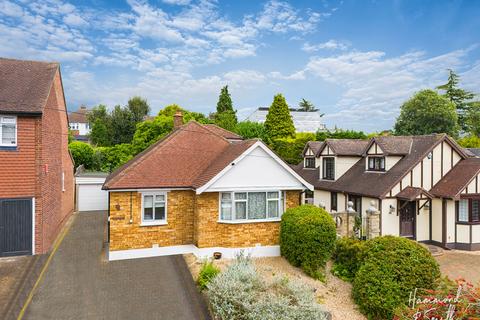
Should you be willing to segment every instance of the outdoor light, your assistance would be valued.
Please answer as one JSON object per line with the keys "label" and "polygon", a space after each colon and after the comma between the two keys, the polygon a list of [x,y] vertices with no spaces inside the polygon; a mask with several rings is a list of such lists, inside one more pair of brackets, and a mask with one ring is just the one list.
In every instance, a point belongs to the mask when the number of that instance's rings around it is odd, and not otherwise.
{"label": "outdoor light", "polygon": [[430,152],[429,154],[428,152],[427,158],[430,159],[432,158],[432,152]]}
{"label": "outdoor light", "polygon": [[392,214],[395,212],[395,207],[392,205],[390,205],[389,208],[389,213]]}
{"label": "outdoor light", "polygon": [[322,202],[319,202],[319,207],[325,209],[325,205],[324,202],[320,201]]}

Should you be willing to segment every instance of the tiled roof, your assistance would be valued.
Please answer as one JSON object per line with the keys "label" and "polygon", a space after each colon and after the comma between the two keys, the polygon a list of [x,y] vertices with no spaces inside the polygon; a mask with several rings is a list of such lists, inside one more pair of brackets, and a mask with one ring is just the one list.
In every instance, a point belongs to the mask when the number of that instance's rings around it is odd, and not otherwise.
{"label": "tiled roof", "polygon": [[87,115],[89,111],[89,110],[84,107],[80,107],[77,111],[69,113],[68,118],[70,123],[88,123],[87,119]]}
{"label": "tiled roof", "polygon": [[373,141],[378,144],[384,153],[388,155],[405,155],[409,153],[412,145],[412,136],[380,136],[373,138]]}
{"label": "tiled roof", "polygon": [[409,153],[407,154],[391,168],[386,172],[367,172],[365,169],[365,157],[359,158],[359,161],[352,166],[348,171],[335,181],[320,180],[318,170],[306,169],[299,165],[294,168],[303,178],[315,186],[316,189],[322,189],[340,192],[344,192],[378,198],[383,198],[390,189],[397,183],[422,159],[442,140],[449,139],[446,135],[442,134],[434,135],[415,136],[409,137],[411,140],[411,147]]}
{"label": "tiled roof", "polygon": [[434,195],[439,197],[452,198],[456,198],[467,186],[475,177],[480,171],[480,158],[469,158],[461,161],[440,180],[430,191]]}
{"label": "tiled roof", "polygon": [[466,148],[464,149],[467,154],[472,157],[480,157],[480,148]]}
{"label": "tiled roof", "polygon": [[224,137],[211,131],[211,128],[192,121],[180,127],[164,138],[157,142],[128,162],[109,176],[104,185],[104,189],[168,188],[195,188],[202,185],[213,177],[256,142],[258,140],[229,141]]}
{"label": "tiled roof", "polygon": [[304,149],[303,154],[304,156],[307,149],[308,148],[310,148],[313,152],[316,156],[317,155],[324,143],[323,141],[308,141]]}
{"label": "tiled roof", "polygon": [[0,58],[0,112],[9,113],[24,113],[41,114],[46,103],[56,73],[59,68],[59,63],[53,63],[33,61],[28,61]]}
{"label": "tiled roof", "polygon": [[429,192],[422,188],[408,186],[405,188],[397,194],[394,196],[397,198],[405,200],[412,201],[418,198],[419,196],[424,195],[428,198],[433,198],[431,194]]}
{"label": "tiled roof", "polygon": [[205,124],[204,127],[205,127],[214,133],[222,136],[227,139],[232,140],[243,140],[243,138],[239,135],[230,131],[220,127],[214,124]]}
{"label": "tiled roof", "polygon": [[332,150],[336,155],[341,156],[360,156],[364,153],[365,149],[369,142],[368,140],[354,139],[326,139],[325,142]]}

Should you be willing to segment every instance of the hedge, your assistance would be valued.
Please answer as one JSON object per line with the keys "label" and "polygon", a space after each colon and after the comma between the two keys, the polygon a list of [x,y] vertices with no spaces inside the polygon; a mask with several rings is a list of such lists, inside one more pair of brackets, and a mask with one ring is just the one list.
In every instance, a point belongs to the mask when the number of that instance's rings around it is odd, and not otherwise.
{"label": "hedge", "polygon": [[353,296],[361,311],[371,319],[392,319],[395,308],[407,303],[410,292],[416,289],[434,289],[436,281],[440,278],[440,272],[438,264],[426,248],[414,241],[399,237],[389,236],[383,236],[367,241],[363,263],[356,274],[353,283]]}
{"label": "hedge", "polygon": [[337,240],[335,250],[333,254],[333,258],[334,264],[332,269],[332,273],[337,276],[344,280],[348,281],[352,281],[354,279],[355,275],[362,264],[364,259],[363,258],[365,250],[365,246],[366,242],[355,238],[344,237]]}
{"label": "hedge", "polygon": [[281,254],[293,265],[302,268],[308,275],[321,280],[324,276],[322,270],[331,256],[335,246],[336,234],[336,226],[332,217],[323,209],[310,205],[304,205],[289,209],[282,216],[280,235],[280,244]]}

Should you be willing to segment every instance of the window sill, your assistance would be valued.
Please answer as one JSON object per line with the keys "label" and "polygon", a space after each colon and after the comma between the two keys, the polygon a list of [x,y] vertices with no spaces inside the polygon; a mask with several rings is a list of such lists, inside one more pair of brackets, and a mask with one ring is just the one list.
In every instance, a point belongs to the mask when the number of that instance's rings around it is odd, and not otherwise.
{"label": "window sill", "polygon": [[256,223],[275,222],[280,222],[281,220],[281,218],[276,218],[274,219],[265,219],[247,220],[237,220],[233,221],[223,220],[218,220],[217,223],[228,224],[239,224]]}
{"label": "window sill", "polygon": [[169,224],[165,221],[157,221],[159,222],[155,221],[157,222],[143,222],[139,225],[142,227],[155,226],[161,226]]}
{"label": "window sill", "polygon": [[480,221],[478,222],[469,222],[461,221],[457,221],[456,224],[463,225],[480,225]]}

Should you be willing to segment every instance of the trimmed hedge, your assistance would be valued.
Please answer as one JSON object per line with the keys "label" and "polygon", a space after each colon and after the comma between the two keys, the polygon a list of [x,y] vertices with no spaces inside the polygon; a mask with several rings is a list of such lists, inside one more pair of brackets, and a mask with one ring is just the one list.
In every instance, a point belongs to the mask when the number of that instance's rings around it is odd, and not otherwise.
{"label": "trimmed hedge", "polygon": [[289,209],[283,214],[281,223],[280,236],[280,243],[281,255],[285,257],[292,265],[300,267],[309,275],[318,279],[323,279],[324,275],[321,269],[325,267],[326,263],[330,258],[335,247],[336,233],[336,226],[332,217],[323,209],[310,205],[304,205]]}
{"label": "trimmed hedge", "polygon": [[333,254],[334,266],[333,264],[332,273],[335,275],[346,281],[353,281],[355,275],[362,264],[364,259],[363,258],[366,246],[366,242],[358,239],[352,238],[344,237],[337,240],[335,250]]}
{"label": "trimmed hedge", "polygon": [[399,237],[389,236],[383,236],[367,241],[363,263],[356,274],[353,283],[353,296],[361,311],[371,319],[392,319],[396,307],[407,304],[410,292],[417,288],[426,289],[434,289],[436,281],[440,278],[440,272],[438,264],[426,248],[414,241]]}

